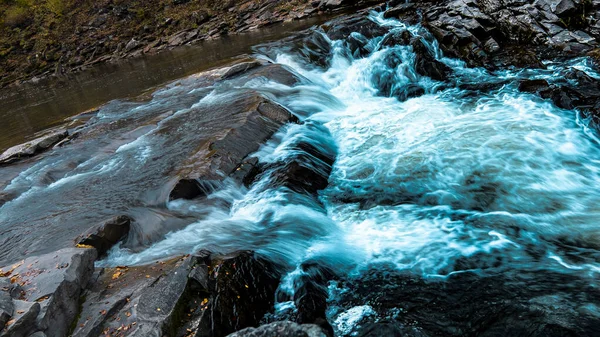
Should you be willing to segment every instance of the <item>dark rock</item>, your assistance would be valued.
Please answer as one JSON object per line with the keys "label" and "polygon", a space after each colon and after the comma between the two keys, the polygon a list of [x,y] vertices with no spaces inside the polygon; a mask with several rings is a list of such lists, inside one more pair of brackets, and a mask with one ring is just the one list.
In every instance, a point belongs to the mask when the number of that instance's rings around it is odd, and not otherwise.
{"label": "dark rock", "polygon": [[538,93],[545,90],[549,89],[550,87],[549,83],[546,80],[542,79],[538,79],[534,80],[524,80],[519,83],[519,91],[533,93]]}
{"label": "dark rock", "polygon": [[387,10],[384,14],[384,18],[398,18],[402,15],[409,11],[415,10],[416,6],[414,3],[403,3]]}
{"label": "dark rock", "polygon": [[129,232],[132,220],[132,219],[126,216],[118,216],[92,228],[81,237],[77,239],[79,245],[94,247],[100,256],[104,255],[111,248],[120,241],[124,240],[127,236]]}
{"label": "dark rock", "polygon": [[399,32],[397,31],[391,32],[385,36],[381,42],[381,46],[391,47],[405,45],[409,45],[413,37],[411,33],[407,29]]}
{"label": "dark rock", "polygon": [[218,180],[209,180],[187,179],[183,179],[178,181],[176,186],[173,189],[170,195],[170,200],[181,199],[192,199],[200,197],[204,197],[216,191],[222,186],[222,182]]}
{"label": "dark rock", "polygon": [[[351,277],[342,281],[346,289],[339,300],[334,300],[330,305],[343,306],[346,310],[363,303],[369,303],[370,307],[377,315],[370,316],[349,334],[365,336],[377,335],[422,336],[568,336],[596,336],[600,331],[600,319],[595,312],[588,312],[577,309],[589,303],[599,303],[600,292],[586,280],[573,275],[544,271],[541,279],[538,271],[504,270],[485,275],[466,272],[450,275],[444,280],[431,280],[409,272],[397,271],[395,267],[378,264],[355,279]],[[400,314],[392,314],[398,307],[398,303],[402,303]],[[396,317],[382,322],[376,317]],[[537,281],[533,285],[529,279],[535,275]]]}
{"label": "dark rock", "polygon": [[415,62],[415,68],[418,73],[438,81],[442,81],[447,80],[451,70],[448,66],[435,59],[431,52],[420,38],[415,38],[410,42],[416,55]]}
{"label": "dark rock", "polygon": [[[176,315],[180,314],[175,308],[174,303],[178,302],[183,294],[187,284],[187,275],[191,267],[192,262],[191,258],[176,258],[145,266],[108,268],[99,270],[83,295],[85,299],[73,332],[71,336],[84,337],[98,336],[102,334],[115,335],[121,330],[123,334],[143,336],[147,335],[162,336],[162,329],[172,329]],[[141,306],[144,310],[138,313],[137,308]]]}
{"label": "dark rock", "polygon": [[330,173],[336,157],[337,149],[327,129],[320,125],[316,124],[308,125],[314,131],[320,133],[310,143],[302,141],[296,144],[289,145],[294,156],[286,158],[285,162],[277,162],[267,165],[264,169],[264,174],[269,175],[269,188],[285,187],[292,191],[299,193],[315,194],[319,191],[327,187]]}
{"label": "dark rock", "polygon": [[229,335],[227,337],[270,337],[274,336],[283,337],[325,337],[327,336],[318,325],[300,325],[296,323],[287,321],[283,321],[281,322],[276,322],[264,325],[257,328],[248,328]]}
{"label": "dark rock", "polygon": [[9,279],[5,278],[0,278],[0,332],[12,316],[14,306],[12,302],[12,297],[9,292],[11,284]]}
{"label": "dark rock", "polygon": [[[275,292],[278,286],[281,275],[273,264],[251,252],[241,252],[211,259],[211,265],[208,282],[211,299],[209,303],[209,315],[205,318],[212,324],[211,331],[212,335],[225,335],[247,327],[258,326],[264,315],[272,309],[275,297]],[[207,336],[207,332],[199,331],[195,336]]]}
{"label": "dark rock", "polygon": [[68,136],[68,133],[66,129],[59,129],[39,138],[17,146],[10,148],[0,155],[0,165],[10,163],[29,157],[33,156],[43,151],[48,149]]}
{"label": "dark rock", "polygon": [[12,267],[10,273],[13,281],[22,287],[22,299],[27,302],[21,303],[33,312],[38,310],[39,314],[35,313],[33,320],[37,322],[34,326],[29,320],[22,324],[28,326],[26,332],[43,331],[49,336],[64,336],[68,331],[72,321],[78,313],[80,295],[83,289],[87,284],[93,272],[93,267],[96,256],[96,249],[86,249],[66,248],[53,253],[28,258]]}
{"label": "dark rock", "polygon": [[[206,142],[202,149],[191,159],[191,163],[185,166],[185,170],[177,174],[184,177],[175,187],[171,194],[170,199],[184,198],[188,199],[204,195],[216,184],[227,176],[233,174],[247,156],[259,149],[260,145],[274,134],[283,124],[294,120],[294,116],[286,109],[273,101],[254,93],[239,94],[233,101],[224,102],[214,107],[215,112],[219,112],[221,118],[227,115],[231,115],[232,119],[226,129],[222,130],[218,136]],[[203,158],[199,162],[194,158]]]}
{"label": "dark rock", "polygon": [[39,329],[36,323],[37,318],[40,313],[41,307],[39,303],[18,300],[14,300],[14,314],[11,320],[5,326],[4,330],[0,330],[0,337],[26,337]]}

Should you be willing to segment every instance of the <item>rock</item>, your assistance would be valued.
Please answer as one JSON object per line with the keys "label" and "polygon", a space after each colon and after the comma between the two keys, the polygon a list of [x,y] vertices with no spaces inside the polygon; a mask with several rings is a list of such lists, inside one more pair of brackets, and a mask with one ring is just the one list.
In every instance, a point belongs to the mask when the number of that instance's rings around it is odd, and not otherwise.
{"label": "rock", "polygon": [[241,73],[244,73],[251,69],[252,69],[260,66],[264,64],[257,60],[253,60],[255,61],[245,62],[239,63],[232,66],[228,69],[226,71],[221,77],[223,79],[227,79],[235,76]]}
{"label": "rock", "polygon": [[213,256],[208,252],[202,251],[197,254],[173,259],[144,266],[108,268],[102,270],[84,295],[86,299],[72,336],[97,336],[101,334],[131,336],[222,336],[250,326],[257,326],[264,315],[272,309],[276,290],[279,284],[280,274],[274,265],[252,252],[238,252],[223,256]]}
{"label": "rock", "polygon": [[27,337],[31,333],[39,330],[36,320],[41,309],[40,303],[35,302],[31,302],[18,300],[14,300],[14,314],[11,320],[6,325],[4,330],[0,330],[0,337]]}
{"label": "rock", "polygon": [[20,145],[15,146],[10,148],[0,155],[0,165],[7,164],[29,157],[33,156],[43,151],[48,149],[68,136],[68,133],[66,129],[59,129],[39,138]]}
{"label": "rock", "polygon": [[44,333],[40,331],[37,332],[30,335],[28,336],[31,337],[46,337],[48,336]]}
{"label": "rock", "polygon": [[413,38],[411,45],[416,55],[415,62],[415,68],[418,73],[438,81],[443,81],[448,79],[448,77],[452,70],[447,66],[441,62],[436,60],[429,49],[428,49],[420,38]]}
{"label": "rock", "polygon": [[296,323],[287,321],[281,321],[263,325],[257,328],[248,328],[229,335],[227,337],[270,337],[274,336],[283,337],[327,337],[327,336],[318,325],[300,325]]}
{"label": "rock", "polygon": [[534,80],[524,80],[519,83],[519,90],[523,92],[536,93],[549,89],[550,87],[549,83],[546,80],[542,79],[536,79]]}
{"label": "rock", "polygon": [[126,216],[117,216],[109,220],[92,228],[86,233],[77,239],[78,245],[94,247],[98,253],[99,256],[106,254],[108,250],[120,241],[124,240],[128,235],[131,225],[132,219]]}
{"label": "rock", "polygon": [[[107,268],[99,270],[83,295],[85,299],[72,336],[83,336],[90,337],[105,334],[115,334],[122,330],[123,335],[154,336],[161,336],[162,329],[170,329],[173,322],[174,304],[179,301],[187,284],[187,275],[191,267],[191,258],[179,257],[170,260],[144,266]],[[136,310],[140,307],[141,311]]]}
{"label": "rock", "polygon": [[188,179],[180,179],[177,183],[170,194],[170,200],[181,199],[192,199],[200,197],[204,197],[214,192],[224,185],[221,180],[210,180]]}
{"label": "rock", "polygon": [[225,335],[244,328],[258,325],[265,314],[271,310],[274,304],[275,294],[281,275],[273,264],[250,251],[234,253],[220,257],[211,258],[208,276],[208,291],[211,295],[208,306],[208,312],[199,326],[210,326],[210,334],[200,328],[195,336]]}
{"label": "rock", "polygon": [[396,6],[385,11],[384,16],[384,18],[398,18],[402,15],[409,11],[416,9],[416,5],[412,3],[403,3]]}
{"label": "rock", "polygon": [[12,297],[9,291],[11,284],[9,279],[5,278],[0,278],[0,332],[12,316],[13,312],[13,308]]}
{"label": "rock", "polygon": [[268,184],[267,188],[273,188],[284,187],[297,193],[312,195],[316,195],[317,192],[327,187],[330,173],[336,157],[337,149],[327,129],[319,124],[310,124],[311,131],[317,133],[310,143],[303,141],[294,144],[290,144],[290,153],[294,153],[293,157],[286,158],[285,161],[272,163],[263,168],[263,175],[269,175]]}
{"label": "rock", "polygon": [[[207,142],[200,151],[191,160],[193,164],[187,165],[188,169],[179,173],[184,178],[176,184],[170,195],[170,199],[184,198],[188,199],[204,195],[226,177],[234,172],[248,155],[259,149],[260,145],[274,134],[283,124],[294,120],[293,115],[289,111],[273,101],[254,93],[235,95],[233,100],[221,103],[214,107],[217,111],[221,111],[223,115],[232,115],[228,129],[223,130],[219,136]],[[201,158],[200,167],[194,167],[195,158]]]}
{"label": "rock", "polygon": [[125,46],[124,50],[126,51],[124,52],[129,52],[135,49],[140,46],[140,42],[132,38]]}
{"label": "rock", "polygon": [[[20,285],[23,291],[22,298],[27,303],[35,303],[30,305],[32,311],[39,310],[39,317],[36,312],[34,319],[37,323],[37,330],[43,331],[50,337],[64,336],[68,331],[72,321],[77,316],[81,292],[86,286],[93,272],[96,253],[95,249],[87,249],[67,248],[46,255],[30,257],[20,262],[9,269],[12,282]],[[32,328],[36,326],[30,322],[22,324]]]}
{"label": "rock", "polygon": [[413,37],[411,33],[407,29],[399,32],[397,31],[391,32],[385,36],[381,42],[381,46],[392,47],[402,45],[409,45]]}

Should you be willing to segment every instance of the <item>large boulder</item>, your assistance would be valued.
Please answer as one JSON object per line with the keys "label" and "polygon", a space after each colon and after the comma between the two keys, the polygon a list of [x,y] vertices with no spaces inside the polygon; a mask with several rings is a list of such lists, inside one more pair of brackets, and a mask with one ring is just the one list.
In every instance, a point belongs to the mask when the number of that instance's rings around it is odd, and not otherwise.
{"label": "large boulder", "polygon": [[247,156],[259,149],[260,145],[268,139],[284,124],[295,120],[293,114],[287,109],[267,98],[255,93],[250,92],[237,95],[230,101],[220,103],[214,107],[220,114],[231,117],[228,127],[203,145],[178,174],[182,179],[174,187],[170,195],[171,200],[180,198],[189,199],[205,195],[211,191],[213,187],[229,175],[233,174]]}
{"label": "large boulder", "polygon": [[97,276],[89,288],[84,294],[85,300],[71,336],[98,336],[102,334],[128,336],[224,336],[237,330],[258,326],[263,316],[273,308],[275,292],[279,284],[280,274],[275,265],[251,252],[247,251],[234,253],[227,255],[214,255],[209,252],[202,251],[195,255],[180,257],[143,266],[105,268],[97,272]]}
{"label": "large boulder", "polygon": [[30,257],[10,267],[2,269],[11,282],[19,286],[19,300],[13,299],[15,309],[12,320],[5,330],[9,336],[24,336],[37,331],[42,331],[48,336],[64,337],[69,330],[71,323],[79,311],[80,297],[82,290],[86,287],[93,272],[94,264],[97,254],[95,249],[66,248],[46,255]]}

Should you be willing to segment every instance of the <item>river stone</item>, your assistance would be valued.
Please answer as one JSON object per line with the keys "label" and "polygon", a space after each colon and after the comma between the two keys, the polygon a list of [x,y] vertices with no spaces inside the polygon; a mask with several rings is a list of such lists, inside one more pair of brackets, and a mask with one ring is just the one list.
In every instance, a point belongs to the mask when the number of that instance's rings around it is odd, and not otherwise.
{"label": "river stone", "polygon": [[[162,327],[168,327],[174,308],[172,303],[178,301],[187,283],[182,277],[190,267],[191,259],[178,257],[173,259],[142,266],[106,268],[97,270],[88,288],[83,294],[85,300],[81,307],[81,311],[72,336],[77,337],[85,336],[90,337],[102,334],[143,335],[159,335]],[[138,307],[143,309],[138,312]],[[154,296],[154,299],[147,299]]]}
{"label": "river stone", "polygon": [[212,189],[207,187],[212,187],[234,172],[248,155],[254,152],[284,124],[295,120],[291,112],[273,101],[256,93],[249,92],[239,94],[231,101],[219,103],[212,108],[222,117],[230,115],[231,119],[227,128],[223,130],[211,140],[206,142],[177,175],[183,178],[172,189],[169,199],[190,199],[204,195]]}
{"label": "river stone", "polygon": [[18,263],[10,274],[11,281],[21,286],[23,291],[22,299],[28,302],[35,302],[39,312],[39,317],[36,312],[38,330],[43,330],[50,337],[64,336],[68,331],[72,321],[77,314],[82,289],[86,287],[94,268],[94,262],[97,254],[95,249],[66,248],[46,255],[30,257]]}
{"label": "river stone", "polygon": [[226,79],[231,78],[239,74],[246,72],[251,69],[261,66],[263,63],[257,60],[252,61],[239,63],[234,65],[227,69],[225,73],[221,76],[222,79]]}
{"label": "river stone", "polygon": [[41,308],[40,304],[36,302],[31,302],[18,300],[14,300],[14,314],[11,320],[6,324],[5,329],[0,331],[0,337],[27,337],[31,333],[39,330],[39,325],[35,323]]}
{"label": "river stone", "polygon": [[105,255],[107,251],[120,241],[126,238],[130,230],[132,219],[127,216],[117,216],[109,220],[92,228],[86,233],[76,240],[78,245],[95,247],[99,256]]}
{"label": "river stone", "polygon": [[287,321],[281,321],[263,325],[257,328],[247,328],[229,335],[227,337],[269,337],[273,336],[284,337],[328,337],[319,326],[310,324],[300,325],[296,323]]}
{"label": "river stone", "polygon": [[7,164],[29,157],[33,156],[38,153],[50,148],[52,146],[68,136],[68,131],[65,129],[61,129],[31,141],[10,148],[0,155],[0,165]]}
{"label": "river stone", "polygon": [[1,332],[5,325],[9,320],[12,315],[14,306],[13,307],[12,298],[10,294],[10,288],[11,284],[9,279],[5,278],[0,278],[0,330]]}

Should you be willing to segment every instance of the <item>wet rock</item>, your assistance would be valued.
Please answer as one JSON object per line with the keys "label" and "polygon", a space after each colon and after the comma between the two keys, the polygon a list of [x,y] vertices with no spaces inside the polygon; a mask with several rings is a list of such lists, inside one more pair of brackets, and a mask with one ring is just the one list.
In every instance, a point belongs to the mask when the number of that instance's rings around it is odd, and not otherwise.
{"label": "wet rock", "polygon": [[[203,316],[198,325],[196,336],[222,336],[247,327],[258,326],[264,315],[272,309],[275,297],[275,292],[278,286],[281,275],[273,264],[251,252],[238,252],[224,256],[211,258],[208,276],[208,291],[211,295],[208,304],[207,315]],[[209,331],[202,329],[202,327],[209,327]]]}
{"label": "wet rock", "polygon": [[273,336],[288,337],[326,337],[327,335],[323,332],[321,328],[315,325],[300,325],[296,323],[287,321],[280,322],[276,322],[261,326],[257,328],[248,328],[229,335],[228,337],[269,337]]}
{"label": "wet rock", "polygon": [[239,63],[232,66],[223,74],[221,78],[223,79],[227,79],[248,71],[249,70],[260,66],[263,65],[260,61],[256,60],[252,61]]}
{"label": "wet rock", "polygon": [[384,14],[384,18],[398,18],[409,11],[415,10],[416,6],[416,5],[412,3],[403,3],[387,10]]}
{"label": "wet rock", "polygon": [[30,157],[48,149],[68,136],[68,133],[66,129],[59,129],[39,138],[17,146],[10,148],[0,155],[0,165],[15,162],[24,158]]}
{"label": "wet rock", "polygon": [[[584,279],[559,273],[544,271],[543,279],[532,285],[528,280],[535,272],[502,270],[486,275],[465,272],[452,275],[443,280],[431,280],[414,273],[394,270],[395,267],[378,264],[357,279],[348,278],[343,283],[347,290],[341,295],[341,301],[335,300],[329,305],[341,305],[346,311],[367,302],[376,315],[370,315],[362,322],[352,327],[350,331],[345,330],[343,335],[377,335],[418,336],[463,336],[467,335],[492,336],[594,336],[600,332],[600,316],[579,310],[580,306],[598,302],[600,293]],[[376,317],[395,317],[382,321]],[[344,324],[338,315],[338,323]]]}
{"label": "wet rock", "polygon": [[407,29],[402,31],[398,32],[397,31],[391,32],[385,36],[381,42],[381,46],[392,47],[402,45],[409,45],[413,37],[411,33]]}
{"label": "wet rock", "polygon": [[550,85],[546,80],[542,79],[536,79],[534,80],[524,80],[519,83],[519,90],[523,92],[536,93],[546,90],[550,88]]}
{"label": "wet rock", "polygon": [[[21,325],[28,327],[26,332],[43,331],[49,336],[65,336],[78,311],[81,291],[86,287],[93,272],[93,266],[96,256],[96,249],[86,249],[66,248],[53,253],[28,258],[9,268],[11,282],[18,284],[22,290],[21,297],[24,303],[15,302],[15,312],[26,311],[22,320],[28,319],[29,314],[37,324],[33,324],[28,320]],[[17,303],[29,309],[25,310],[17,308]]]}
{"label": "wet rock", "polygon": [[107,221],[92,228],[86,233],[76,240],[78,245],[94,247],[97,251],[99,256],[105,255],[107,251],[120,241],[124,240],[127,236],[129,232],[132,220],[132,219],[126,216],[117,216]]}
{"label": "wet rock", "polygon": [[327,307],[327,300],[329,295],[327,287],[329,281],[338,278],[331,269],[313,262],[307,262],[302,265],[303,274],[295,281],[294,300],[298,313],[297,322],[304,323],[317,324],[324,332],[333,337],[333,330],[331,326],[327,321],[326,311]]}
{"label": "wet rock", "polygon": [[188,179],[181,179],[173,189],[170,195],[170,200],[183,199],[192,199],[200,197],[204,197],[214,192],[219,189],[223,185],[221,181],[217,180],[210,180]]}
{"label": "wet rock", "polygon": [[40,313],[41,307],[39,303],[18,300],[14,300],[14,314],[11,320],[6,325],[4,330],[0,330],[0,336],[5,337],[25,337],[39,329],[36,320]]}
{"label": "wet rock", "polygon": [[83,295],[85,299],[74,330],[71,336],[87,336],[112,335],[118,334],[122,336],[154,336],[171,335],[179,324],[179,320],[183,315],[182,308],[188,297],[188,275],[193,266],[193,258],[188,256],[159,262],[145,266],[107,268],[99,270],[96,277]]}
{"label": "wet rock", "polygon": [[322,26],[322,28],[328,37],[333,40],[342,40],[348,38],[352,33],[357,33],[369,39],[386,34],[389,30],[370,20],[363,15],[354,15],[352,16],[341,17],[330,21]]}
{"label": "wet rock", "polygon": [[223,116],[232,116],[227,129],[222,130],[218,136],[207,142],[199,152],[191,159],[191,163],[186,170],[179,173],[180,176],[185,176],[181,183],[177,183],[169,199],[186,198],[192,198],[205,195],[208,190],[202,187],[214,186],[215,182],[221,181],[227,176],[234,173],[236,169],[248,155],[258,150],[261,144],[273,135],[283,124],[294,120],[293,115],[286,109],[273,101],[254,93],[249,92],[235,97],[233,101],[223,102],[213,108]]}
{"label": "wet rock", "polygon": [[415,62],[415,68],[418,73],[438,81],[442,81],[446,80],[451,72],[450,68],[441,62],[436,60],[429,49],[428,49],[420,38],[415,38],[410,42],[416,55]]}
{"label": "wet rock", "polygon": [[263,174],[269,175],[269,188],[285,187],[294,192],[312,195],[327,187],[330,173],[336,157],[337,149],[327,129],[318,124],[307,125],[320,135],[315,137],[311,143],[301,141],[296,144],[290,144],[291,151],[295,155],[282,162],[278,162],[270,164],[263,168]]}
{"label": "wet rock", "polygon": [[84,294],[85,300],[72,336],[97,336],[101,334],[128,336],[222,336],[250,326],[257,326],[264,315],[272,309],[275,291],[279,285],[280,274],[273,264],[251,252],[239,252],[221,256],[202,251],[195,255],[181,257],[144,266],[107,268],[98,271],[97,276]]}

